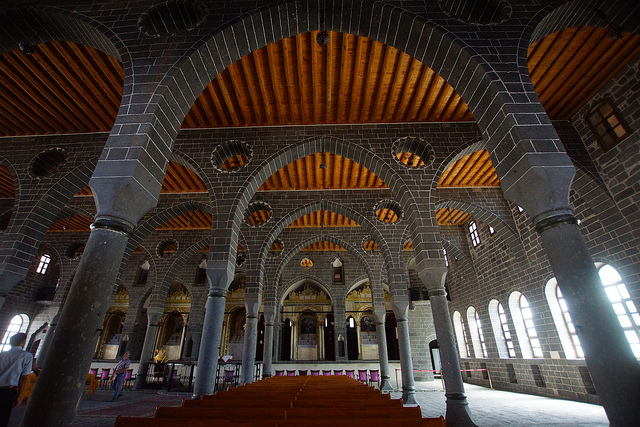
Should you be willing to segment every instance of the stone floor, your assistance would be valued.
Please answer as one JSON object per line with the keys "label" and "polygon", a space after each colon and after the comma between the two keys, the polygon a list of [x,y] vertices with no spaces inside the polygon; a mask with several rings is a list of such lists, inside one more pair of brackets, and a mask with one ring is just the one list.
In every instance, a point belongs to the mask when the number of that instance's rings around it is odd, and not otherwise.
{"label": "stone floor", "polygon": [[[465,384],[473,419],[480,426],[551,426],[558,427],[581,426],[609,426],[607,419],[602,406],[576,402],[487,389],[482,387]],[[112,391],[98,391],[96,395],[84,398],[80,403],[78,413],[73,425],[85,427],[112,427],[118,415],[151,417],[156,406],[179,406],[182,399],[189,396],[185,394],[168,394],[156,391],[125,391],[122,397],[111,403]],[[417,400],[425,417],[436,417],[445,413],[445,398],[439,381],[417,383]],[[13,411],[9,427],[19,427],[26,408],[24,404]],[[402,393],[392,392],[392,398],[399,398]]]}

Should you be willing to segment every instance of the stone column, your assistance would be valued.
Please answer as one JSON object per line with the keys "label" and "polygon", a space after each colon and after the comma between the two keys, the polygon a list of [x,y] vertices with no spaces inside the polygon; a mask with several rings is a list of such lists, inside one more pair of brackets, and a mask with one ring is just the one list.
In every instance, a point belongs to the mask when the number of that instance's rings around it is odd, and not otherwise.
{"label": "stone column", "polygon": [[215,392],[217,368],[220,355],[220,345],[226,300],[226,290],[212,289],[207,300],[202,335],[199,352],[194,391],[193,395],[195,399],[203,395],[211,395]]}
{"label": "stone column", "polygon": [[142,350],[141,352],[138,370],[136,375],[135,388],[140,389],[144,388],[149,364],[153,356],[153,351],[158,328],[159,321],[162,316],[163,312],[159,310],[157,311],[148,311],[147,313],[148,323]]}
{"label": "stone column", "polygon": [[408,314],[409,302],[408,295],[392,295],[392,306],[396,319],[398,334],[398,339],[401,367],[403,398],[404,404],[417,404],[415,397],[415,386],[413,374],[413,367],[412,362],[408,323]]}
{"label": "stone column", "polygon": [[[133,226],[114,218],[99,217],[94,224],[68,297],[61,313],[56,331],[51,340],[50,349],[30,400],[23,422],[23,426],[42,426],[55,425],[71,425],[78,404],[82,396],[96,341],[99,337],[107,309],[111,306],[114,299],[114,286],[122,258]],[[53,389],[59,398],[54,400],[50,398]]]}
{"label": "stone column", "polygon": [[263,354],[263,362],[262,379],[273,376],[273,368],[272,364],[274,343],[274,322],[276,314],[275,311],[275,307],[269,306],[265,306],[264,310],[265,328]]}
{"label": "stone column", "polygon": [[60,316],[60,311],[59,311],[53,318],[49,325],[45,338],[40,348],[39,356],[36,361],[36,366],[41,369],[48,354],[52,338],[55,332]]}
{"label": "stone column", "polygon": [[258,313],[261,305],[262,293],[258,286],[245,286],[245,297],[246,323],[243,347],[242,370],[240,380],[242,384],[247,384],[253,382],[254,377],[255,361],[258,332]]}
{"label": "stone column", "polygon": [[[612,426],[640,425],[640,406],[637,401],[640,388],[640,366],[630,347],[620,323],[606,294],[569,203],[569,191],[575,170],[568,156],[563,153],[524,153],[517,161],[518,174],[505,174],[501,179],[505,198],[521,206],[531,218],[540,237],[556,279],[564,297],[583,349],[587,366],[601,402]],[[506,165],[499,170],[506,170],[511,165]]]}
{"label": "stone column", "polygon": [[376,330],[378,342],[378,346],[380,369],[380,391],[393,391],[390,379],[390,374],[388,358],[386,333],[385,324],[386,310],[386,306],[374,306],[374,313],[376,320]]}
{"label": "stone column", "polygon": [[602,284],[575,219],[573,216],[561,218],[550,218],[546,221],[538,223],[537,228],[556,278],[566,302],[584,352],[587,365],[597,391],[612,426],[623,426],[640,425],[640,408],[638,396],[640,392],[640,366],[631,349]]}
{"label": "stone column", "polygon": [[[343,362],[348,360],[348,351],[346,327],[345,304],[344,300],[338,300],[334,302],[334,322],[335,350],[336,362]],[[338,339],[341,335],[344,339],[344,356],[340,356],[339,349],[340,345]]]}
{"label": "stone column", "polygon": [[428,289],[428,294],[431,306],[434,325],[440,352],[442,373],[445,385],[446,409],[445,417],[448,424],[459,426],[474,426],[466,397],[457,348],[453,333],[453,329],[444,287],[443,278],[448,270],[443,260],[433,260],[433,264],[438,263],[428,268],[424,268],[419,272],[419,276]]}

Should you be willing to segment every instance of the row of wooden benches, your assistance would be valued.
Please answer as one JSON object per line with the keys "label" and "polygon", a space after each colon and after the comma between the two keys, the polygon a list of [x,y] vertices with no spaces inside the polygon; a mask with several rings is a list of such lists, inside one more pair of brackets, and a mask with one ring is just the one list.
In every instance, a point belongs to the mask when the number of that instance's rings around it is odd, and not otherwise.
{"label": "row of wooden benches", "polygon": [[446,425],[443,418],[422,418],[420,407],[404,407],[401,400],[391,399],[390,396],[347,377],[275,377],[222,392],[196,400],[183,400],[182,407],[157,407],[154,418],[118,417],[115,427],[162,427],[186,425],[193,427],[211,425],[214,421],[216,426],[287,426],[333,426],[344,427],[356,424],[374,427],[412,426],[429,427]]}

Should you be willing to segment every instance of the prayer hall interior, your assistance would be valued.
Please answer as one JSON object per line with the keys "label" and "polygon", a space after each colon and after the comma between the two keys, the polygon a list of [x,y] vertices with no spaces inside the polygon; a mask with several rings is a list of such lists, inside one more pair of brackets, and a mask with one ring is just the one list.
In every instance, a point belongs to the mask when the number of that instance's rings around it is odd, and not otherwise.
{"label": "prayer hall interior", "polygon": [[167,387],[201,396],[212,394],[222,383],[247,384],[291,371],[366,371],[383,391],[400,387],[405,404],[415,403],[415,381],[444,380],[447,425],[474,425],[464,390],[464,383],[603,405],[611,425],[640,425],[640,257],[640,3],[630,0],[279,0],[275,1],[139,0],[134,2],[51,0],[5,0],[0,7],[0,322],[4,351],[13,332],[26,332],[41,371],[25,414],[24,425],[71,424],[90,369],[111,368],[129,350],[136,388]]}

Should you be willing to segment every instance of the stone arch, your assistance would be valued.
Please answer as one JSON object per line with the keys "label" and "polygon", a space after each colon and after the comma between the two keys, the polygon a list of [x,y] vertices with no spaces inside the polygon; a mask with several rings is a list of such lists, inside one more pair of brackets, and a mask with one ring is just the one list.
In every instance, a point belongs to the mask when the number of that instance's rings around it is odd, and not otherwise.
{"label": "stone arch", "polygon": [[436,189],[440,178],[445,171],[459,160],[466,156],[475,152],[487,149],[486,145],[486,141],[482,140],[475,141],[470,141],[465,147],[458,151],[450,154],[439,166],[435,174],[435,179],[431,187],[432,189]]}
{"label": "stone arch", "polygon": [[52,6],[31,6],[27,7],[17,7],[0,15],[0,41],[0,54],[10,51],[15,50],[19,43],[38,44],[56,40],[63,40],[87,45],[115,58],[121,62],[130,62],[130,57],[127,46],[120,39],[117,34],[104,24],[93,19],[89,16]]}
{"label": "stone arch", "polygon": [[186,154],[174,148],[171,153],[170,158],[173,161],[193,171],[204,183],[207,189],[209,197],[209,203],[211,207],[211,212],[214,216],[217,211],[217,206],[215,194],[213,188],[209,175],[204,171],[200,165]]}
{"label": "stone arch", "polygon": [[168,221],[178,216],[194,210],[200,210],[208,213],[213,214],[213,208],[209,205],[194,201],[190,201],[175,205],[150,217],[143,223],[138,226],[129,241],[123,259],[128,259],[138,245],[158,227]]}
{"label": "stone arch", "polygon": [[[365,0],[354,2],[347,0],[337,0],[320,12],[304,0],[292,0],[285,2],[278,2],[245,14],[224,28],[215,30],[183,58],[181,62],[172,68],[151,97],[157,100],[156,106],[157,110],[171,110],[176,112],[171,128],[177,130],[197,97],[216,76],[233,63],[254,51],[276,41],[298,34],[320,29],[344,32],[367,37],[398,49],[421,61],[440,75],[464,98],[470,98],[478,84],[491,89],[495,84],[479,56],[460,39],[447,30],[404,9],[381,1]],[[294,12],[299,18],[282,20],[278,16],[289,16]],[[445,52],[446,58],[435,57],[432,52],[438,51]],[[408,29],[401,32],[387,31],[391,27]],[[498,87],[493,87],[494,94],[500,96]],[[447,44],[449,49],[438,49],[443,44]],[[273,26],[274,18],[280,21]],[[181,96],[173,96],[179,92]]]}
{"label": "stone arch", "polygon": [[304,281],[310,281],[321,288],[329,297],[333,305],[336,297],[333,293],[331,287],[326,285],[321,279],[314,275],[300,275],[288,282],[286,285],[278,287],[280,292],[278,293],[277,302],[277,307],[282,306],[285,297]]}
{"label": "stone arch", "polygon": [[640,15],[640,6],[637,2],[621,0],[613,0],[607,3],[604,13],[609,22],[604,21],[602,14],[598,12],[590,0],[574,0],[560,5],[556,2],[542,10],[538,15],[543,15],[534,28],[528,41],[530,45],[548,35],[564,29],[580,25],[597,26],[617,25],[622,27],[627,31],[640,34],[640,22],[632,17]]}
{"label": "stone arch", "polygon": [[[174,279],[182,269],[187,259],[202,249],[206,248],[210,243],[209,239],[206,238],[190,246],[181,253],[173,262],[165,274],[161,283],[153,289],[151,296],[150,304],[153,303],[156,307],[160,304],[164,304],[164,301],[170,288],[174,283],[179,283]],[[187,285],[181,282],[179,282],[192,296],[193,290]]]}
{"label": "stone arch", "polygon": [[[23,262],[26,256],[32,259],[55,217],[72,197],[85,186],[89,179],[97,162],[97,158],[93,158],[81,164],[58,180],[39,200],[33,207],[24,207],[18,202],[18,210],[14,211],[13,215],[24,215],[24,219],[17,219],[13,222],[11,230],[7,230],[1,237],[0,244],[0,269],[0,275],[10,272],[12,278],[9,289],[2,289],[0,292],[7,292],[26,276],[28,269]],[[22,243],[23,236],[29,236],[29,241],[34,243],[28,244]],[[28,209],[28,212],[22,212],[21,209]],[[10,281],[2,281],[6,285]]]}
{"label": "stone arch", "polygon": [[342,239],[329,234],[320,234],[303,240],[294,247],[288,253],[284,255],[276,270],[273,284],[277,284],[282,273],[282,272],[291,259],[301,251],[305,247],[313,243],[320,241],[327,241],[339,245],[351,253],[354,257],[360,261],[367,274],[370,278],[373,277],[372,271],[362,252],[357,250],[356,248]]}
{"label": "stone arch", "polygon": [[302,206],[288,214],[275,224],[270,231],[266,239],[261,247],[259,257],[261,269],[260,283],[262,284],[265,261],[270,247],[273,242],[288,225],[295,220],[307,214],[320,210],[325,210],[341,214],[355,221],[365,229],[379,245],[384,259],[387,266],[391,265],[392,261],[392,253],[389,248],[386,241],[378,229],[367,217],[350,207],[328,200],[322,200]]}
{"label": "stone arch", "polygon": [[517,233],[506,222],[496,215],[484,208],[471,203],[457,200],[445,200],[438,202],[435,206],[436,210],[449,208],[466,212],[470,214],[475,218],[489,225],[495,229],[497,234],[499,235],[515,255],[519,258],[523,258],[525,255],[524,248]]}

